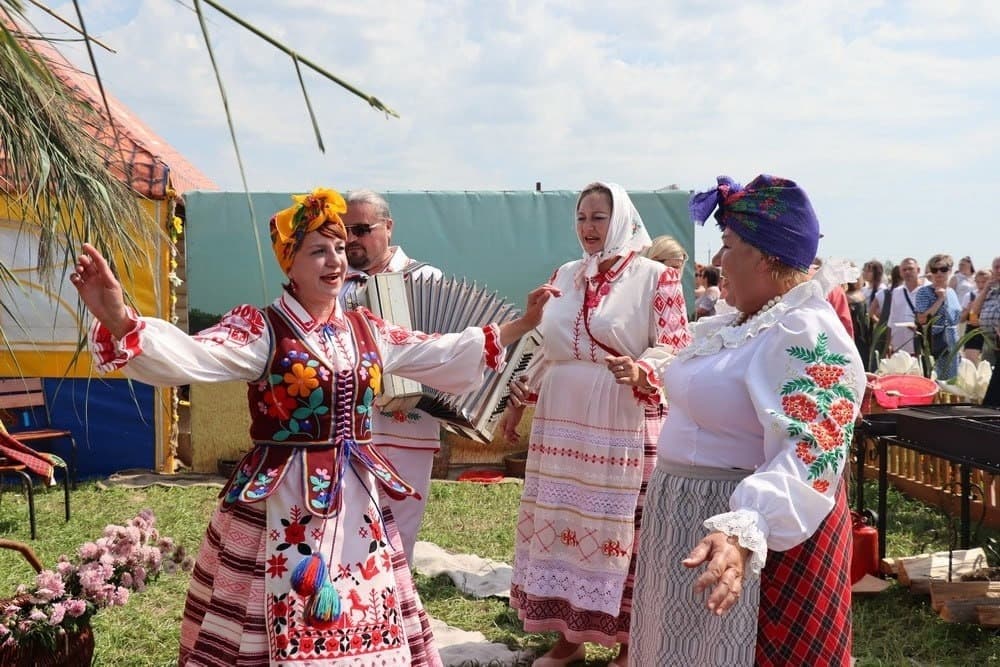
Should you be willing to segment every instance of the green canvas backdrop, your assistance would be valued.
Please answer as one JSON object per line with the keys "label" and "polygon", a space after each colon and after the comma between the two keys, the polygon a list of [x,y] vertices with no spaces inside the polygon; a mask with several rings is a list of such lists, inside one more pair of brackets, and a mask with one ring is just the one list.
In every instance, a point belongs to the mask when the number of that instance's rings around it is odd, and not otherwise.
{"label": "green canvas backdrop", "polygon": [[[446,275],[463,277],[487,286],[520,305],[529,290],[547,280],[557,266],[582,256],[575,230],[576,191],[465,191],[384,192],[395,223],[392,243],[401,245],[410,257],[439,267]],[[187,192],[186,196],[186,254],[189,308],[218,316],[240,303],[264,305],[278,296],[284,278],[272,254],[268,233],[268,221],[273,213],[292,204],[288,193],[253,193],[251,197],[257,221],[256,239],[245,192]],[[665,233],[675,237],[692,257],[694,232],[687,213],[687,191],[635,191],[629,193],[652,238]],[[693,308],[693,262],[685,265],[684,284],[689,313]]]}

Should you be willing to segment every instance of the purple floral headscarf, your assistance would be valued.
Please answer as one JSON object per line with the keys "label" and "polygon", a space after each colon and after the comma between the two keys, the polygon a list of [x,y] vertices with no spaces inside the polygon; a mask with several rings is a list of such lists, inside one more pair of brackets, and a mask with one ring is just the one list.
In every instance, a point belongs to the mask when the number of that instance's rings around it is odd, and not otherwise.
{"label": "purple floral headscarf", "polygon": [[807,272],[816,255],[820,236],[818,220],[806,193],[791,180],[767,175],[760,175],[743,188],[727,176],[719,176],[717,188],[693,195],[689,202],[689,210],[693,221],[702,226],[714,209],[719,229],[730,229],[746,242],[768,255],[774,256],[788,266]]}

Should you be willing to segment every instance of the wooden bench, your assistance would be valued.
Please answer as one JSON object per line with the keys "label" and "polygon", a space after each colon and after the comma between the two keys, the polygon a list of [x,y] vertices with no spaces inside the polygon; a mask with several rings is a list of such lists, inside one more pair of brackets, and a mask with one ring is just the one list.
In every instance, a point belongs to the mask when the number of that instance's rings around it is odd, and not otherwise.
{"label": "wooden bench", "polygon": [[8,431],[24,444],[39,450],[39,443],[45,443],[56,440],[68,440],[70,445],[69,469],[68,473],[74,490],[77,482],[77,449],[74,437],[70,430],[52,427],[51,416],[47,406],[42,380],[38,378],[9,378],[0,380],[0,411],[5,411],[13,415],[14,419],[6,423]]}

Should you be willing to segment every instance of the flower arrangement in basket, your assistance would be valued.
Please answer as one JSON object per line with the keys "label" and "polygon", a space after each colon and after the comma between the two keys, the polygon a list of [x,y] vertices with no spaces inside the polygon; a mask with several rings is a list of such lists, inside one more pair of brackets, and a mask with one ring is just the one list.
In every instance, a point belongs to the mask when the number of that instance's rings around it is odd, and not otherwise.
{"label": "flower arrangement in basket", "polygon": [[144,510],[125,525],[108,525],[101,537],[80,547],[75,559],[61,555],[55,569],[42,569],[28,546],[6,541],[3,546],[21,551],[38,572],[33,586],[20,585],[12,599],[0,600],[0,665],[89,665],[94,646],[89,620],[101,608],[126,605],[132,592],[140,592],[163,571],[189,570],[192,560],[185,556],[184,549],[168,537],[161,537],[155,527],[155,516],[151,510]]}

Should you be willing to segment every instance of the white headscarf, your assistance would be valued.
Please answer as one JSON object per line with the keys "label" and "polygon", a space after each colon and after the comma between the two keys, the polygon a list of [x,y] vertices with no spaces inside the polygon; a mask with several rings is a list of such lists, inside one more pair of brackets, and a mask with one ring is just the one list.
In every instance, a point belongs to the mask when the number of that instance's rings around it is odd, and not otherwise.
{"label": "white headscarf", "polygon": [[[598,273],[598,266],[603,260],[617,256],[622,259],[633,252],[640,253],[651,245],[651,239],[638,212],[623,187],[614,183],[595,182],[585,187],[583,191],[590,189],[593,185],[599,185],[610,190],[612,197],[612,213],[603,250],[589,255],[584,251],[582,264],[573,278],[577,287],[583,287],[587,280]],[[574,213],[574,231],[576,231],[576,215],[580,202],[578,197]]]}

